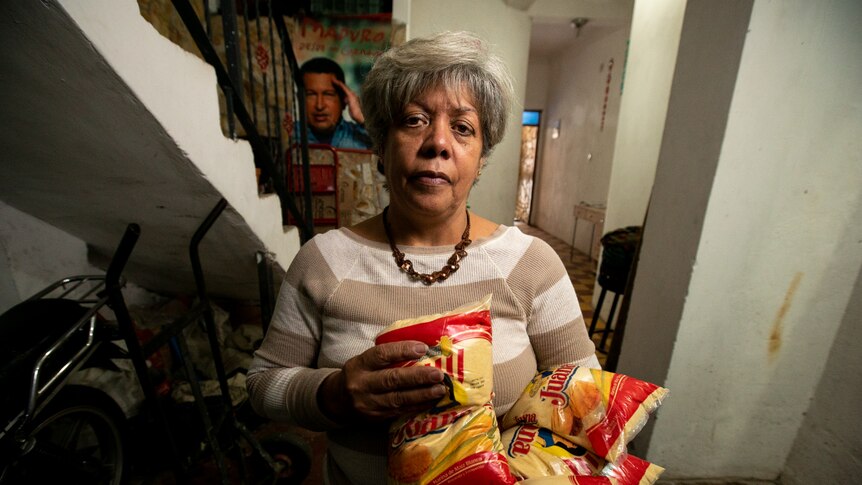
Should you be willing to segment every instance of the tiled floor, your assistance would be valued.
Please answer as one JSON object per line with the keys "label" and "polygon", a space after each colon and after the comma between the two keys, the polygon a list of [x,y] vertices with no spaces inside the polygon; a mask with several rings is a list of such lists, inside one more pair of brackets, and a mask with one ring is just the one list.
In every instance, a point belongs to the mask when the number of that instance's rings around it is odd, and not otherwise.
{"label": "tiled floor", "polygon": [[[520,223],[515,224],[522,232],[544,240],[556,251],[565,265],[574,286],[587,327],[588,329],[594,314],[592,304],[593,292],[596,276],[596,261],[590,259],[588,255],[576,249],[572,252],[572,247],[566,242],[536,227]],[[597,346],[600,344],[601,332],[604,328],[605,322],[600,318],[597,323],[593,339]],[[597,352],[600,363],[604,365],[606,357],[605,353]],[[610,333],[604,348],[610,348],[610,343],[614,334]]]}

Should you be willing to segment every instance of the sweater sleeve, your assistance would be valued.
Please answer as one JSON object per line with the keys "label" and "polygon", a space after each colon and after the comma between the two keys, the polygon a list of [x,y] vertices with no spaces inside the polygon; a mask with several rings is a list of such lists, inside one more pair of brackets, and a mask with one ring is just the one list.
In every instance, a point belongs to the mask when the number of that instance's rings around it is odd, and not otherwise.
{"label": "sweater sleeve", "polygon": [[316,368],[320,347],[323,309],[328,297],[337,285],[336,278],[327,265],[317,245],[312,240],[301,248],[287,272],[281,286],[272,320],[260,348],[255,352],[254,359],[248,374],[247,385],[252,406],[258,413],[271,419],[286,421],[314,430],[332,429],[338,426],[324,415],[317,404],[317,391],[324,379],[338,369],[322,369]]}
{"label": "sweater sleeve", "polygon": [[535,293],[532,300],[527,330],[537,361],[538,369],[547,369],[567,363],[574,363],[581,366],[596,368],[600,367],[595,354],[595,346],[589,337],[578,299],[566,269],[556,252],[543,241],[536,239],[530,247],[531,257],[536,259],[537,267],[541,267],[540,277],[536,282]]}

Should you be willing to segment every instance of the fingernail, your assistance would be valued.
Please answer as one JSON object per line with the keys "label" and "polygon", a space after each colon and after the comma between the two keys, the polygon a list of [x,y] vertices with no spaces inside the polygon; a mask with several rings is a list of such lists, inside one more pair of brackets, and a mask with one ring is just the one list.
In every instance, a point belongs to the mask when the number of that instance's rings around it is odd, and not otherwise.
{"label": "fingernail", "polygon": [[442,396],[447,395],[448,391],[445,385],[436,385],[434,389],[434,394],[438,396]]}
{"label": "fingernail", "polygon": [[418,343],[414,345],[414,350],[417,354],[421,354],[423,355],[427,352],[428,348],[426,344],[422,343]]}

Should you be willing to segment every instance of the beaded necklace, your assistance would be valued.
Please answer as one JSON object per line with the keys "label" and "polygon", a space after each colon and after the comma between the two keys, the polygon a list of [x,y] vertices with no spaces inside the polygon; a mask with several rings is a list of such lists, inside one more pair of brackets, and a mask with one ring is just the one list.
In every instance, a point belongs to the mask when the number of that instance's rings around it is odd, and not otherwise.
{"label": "beaded necklace", "polygon": [[430,274],[419,273],[413,268],[413,264],[409,259],[405,259],[405,254],[397,248],[392,237],[391,228],[388,222],[387,216],[388,206],[383,211],[382,217],[385,232],[393,255],[399,268],[406,273],[414,280],[420,280],[426,285],[430,285],[436,282],[442,282],[459,269],[461,259],[467,256],[466,247],[473,242],[469,239],[470,229],[470,221],[469,210],[466,214],[468,220],[460,241],[455,247],[455,251],[440,271],[436,271]]}

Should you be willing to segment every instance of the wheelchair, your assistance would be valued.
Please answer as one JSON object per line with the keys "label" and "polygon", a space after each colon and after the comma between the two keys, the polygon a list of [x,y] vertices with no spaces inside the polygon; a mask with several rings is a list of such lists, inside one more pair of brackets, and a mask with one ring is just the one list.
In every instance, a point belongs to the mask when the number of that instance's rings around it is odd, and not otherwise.
{"label": "wheelchair", "polygon": [[111,366],[111,359],[126,358],[122,348],[111,343],[120,338],[117,325],[103,316],[105,307],[117,302],[112,295],[121,288],[120,274],[136,242],[140,229],[130,224],[105,275],[74,276],[59,280],[0,316],[0,385],[3,391],[0,403],[0,483],[61,483],[117,484],[122,482],[128,468],[126,449],[126,415],[113,397],[98,388],[74,384],[69,380],[75,372],[93,366]]}
{"label": "wheelchair", "polygon": [[[279,433],[259,439],[240,419],[231,405],[221,356],[215,344],[214,327],[197,249],[202,238],[227,205],[222,198],[193,236],[190,251],[200,302],[145,343],[139,341],[122,294],[121,274],[141,233],[137,224],[129,224],[105,274],[69,277],[57,281],[0,316],[0,449],[0,485],[24,483],[119,484],[129,481],[132,461],[132,435],[141,429],[158,440],[169,460],[177,483],[188,482],[197,461],[215,461],[222,483],[301,483],[309,473],[312,452],[305,441],[291,433]],[[205,322],[222,394],[216,399],[204,398],[196,378],[189,379],[204,436],[194,457],[178,446],[176,432],[154,384],[145,360],[163,346],[177,342],[179,360],[186,362],[188,376],[193,376],[182,329],[195,322]],[[133,386],[140,396],[132,398],[96,386],[80,384],[75,378],[89,368],[109,370],[120,360],[136,379]],[[129,400],[139,400],[138,427],[129,426]],[[230,467],[239,468],[238,478]]]}

